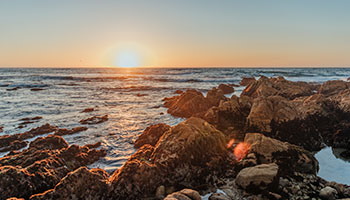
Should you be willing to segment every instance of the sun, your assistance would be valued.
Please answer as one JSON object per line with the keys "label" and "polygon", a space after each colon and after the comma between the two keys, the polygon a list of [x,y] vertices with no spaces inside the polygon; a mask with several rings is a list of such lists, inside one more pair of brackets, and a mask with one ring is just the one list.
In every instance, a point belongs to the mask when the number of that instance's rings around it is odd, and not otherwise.
{"label": "sun", "polygon": [[141,64],[141,56],[138,52],[131,50],[123,50],[118,52],[116,57],[115,64],[117,67],[128,68],[139,67]]}

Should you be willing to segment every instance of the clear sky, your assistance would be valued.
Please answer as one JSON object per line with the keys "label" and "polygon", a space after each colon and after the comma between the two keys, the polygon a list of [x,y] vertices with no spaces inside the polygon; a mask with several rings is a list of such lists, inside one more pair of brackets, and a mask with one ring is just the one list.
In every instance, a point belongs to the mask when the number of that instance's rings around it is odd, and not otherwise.
{"label": "clear sky", "polygon": [[164,67],[228,67],[263,66],[350,66],[350,0],[245,0],[140,0],[0,0],[0,67],[83,67],[124,65],[135,66]]}

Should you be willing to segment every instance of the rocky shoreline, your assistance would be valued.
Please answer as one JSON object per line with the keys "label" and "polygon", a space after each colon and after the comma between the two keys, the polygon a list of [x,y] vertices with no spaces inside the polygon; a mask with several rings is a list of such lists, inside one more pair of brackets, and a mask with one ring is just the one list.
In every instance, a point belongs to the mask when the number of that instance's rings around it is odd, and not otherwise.
{"label": "rocky shoreline", "polygon": [[[89,169],[85,167],[106,155],[104,150],[98,149],[99,143],[85,146],[70,145],[60,136],[86,130],[86,126],[70,129],[62,129],[48,124],[21,134],[0,136],[0,150],[12,151],[0,159],[0,199],[14,198],[34,199],[153,199],[182,200],[201,199],[201,195],[211,192],[209,200],[250,199],[334,199],[350,198],[350,186],[327,181],[317,176],[319,167],[313,153],[327,146],[347,149],[342,154],[347,157],[350,153],[350,82],[342,81],[330,81],[320,84],[301,82],[292,82],[280,77],[272,78],[262,77],[257,80],[253,78],[242,78],[241,85],[247,86],[240,96],[226,96],[234,91],[234,86],[223,84],[209,91],[205,96],[197,90],[177,91],[176,96],[164,98],[164,105],[172,116],[187,118],[182,122],[174,127],[163,124],[152,125],[145,130],[134,143],[137,150],[121,168],[110,174],[100,169]],[[81,124],[100,123],[108,120],[108,115],[81,120]],[[21,151],[17,151],[28,145],[27,139],[45,134],[51,134],[45,137],[40,137],[29,143],[29,147]]]}

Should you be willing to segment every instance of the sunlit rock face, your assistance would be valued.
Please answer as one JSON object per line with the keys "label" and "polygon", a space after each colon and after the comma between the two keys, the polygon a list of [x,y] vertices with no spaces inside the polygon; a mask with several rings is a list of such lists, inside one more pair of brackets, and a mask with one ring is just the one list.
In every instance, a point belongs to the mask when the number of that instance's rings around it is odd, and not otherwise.
{"label": "sunlit rock face", "polygon": [[292,174],[295,172],[300,172],[305,173],[316,174],[318,170],[318,163],[311,153],[298,146],[267,137],[262,134],[258,133],[247,133],[245,137],[244,142],[250,144],[250,148],[247,154],[254,154],[254,161],[246,162],[253,158],[251,156],[247,158],[240,164],[251,163],[261,164],[276,163],[279,165],[281,175],[282,174]]}
{"label": "sunlit rock face", "polygon": [[143,132],[138,138],[135,142],[134,145],[136,148],[140,148],[142,146],[146,144],[149,144],[153,146],[155,145],[163,134],[170,129],[170,126],[163,123],[159,123],[161,124],[152,125],[146,128]]}
{"label": "sunlit rock face", "polygon": [[138,150],[126,163],[123,167],[112,175],[110,179],[112,183],[112,196],[121,199],[128,197],[132,199],[140,197],[151,196],[155,194],[158,187],[164,185],[166,189],[172,187],[180,189],[186,187],[192,188],[204,184],[209,184],[221,170],[220,168],[224,167],[223,162],[227,155],[225,135],[219,131],[207,122],[198,118],[191,118],[173,127],[162,136],[156,146],[145,145]]}

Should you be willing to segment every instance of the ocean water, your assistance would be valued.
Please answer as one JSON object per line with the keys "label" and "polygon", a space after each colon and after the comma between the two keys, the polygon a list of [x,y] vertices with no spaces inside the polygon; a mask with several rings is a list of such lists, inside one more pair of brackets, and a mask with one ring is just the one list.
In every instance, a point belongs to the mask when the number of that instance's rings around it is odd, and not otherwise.
{"label": "ocean water", "polygon": [[[316,82],[321,83],[328,80],[346,80],[350,75],[350,69],[342,68],[324,68],[320,69],[310,68],[306,69],[298,68],[268,68],[264,69],[244,68],[215,68],[211,69],[205,68],[187,69],[116,69],[112,68],[100,69],[50,69],[38,68],[32,69],[22,68],[1,68],[0,73],[0,126],[4,126],[4,131],[0,135],[21,133],[43,124],[48,123],[64,128],[69,128],[80,126],[79,121],[92,116],[109,114],[109,121],[95,125],[87,125],[89,130],[72,135],[63,136],[69,143],[82,145],[102,141],[102,148],[107,149],[107,155],[90,167],[99,167],[111,172],[120,167],[135,150],[132,143],[143,130],[151,124],[162,123],[175,125],[184,119],[171,117],[162,106],[162,99],[173,95],[174,91],[192,88],[205,92],[221,83],[227,83],[238,84],[242,77],[249,76],[259,77],[260,75],[269,76],[284,76],[287,80]],[[341,169],[333,170],[333,160],[329,162],[321,162],[320,176],[329,179],[349,184],[350,182],[339,178],[339,174],[332,176],[332,174],[350,169],[350,163],[346,161],[341,165]],[[40,116],[44,118],[35,123],[29,124],[23,128],[18,128],[21,118]],[[335,161],[340,160],[334,157],[331,151],[323,151],[317,155],[320,162],[323,158],[332,157]],[[95,112],[87,113],[80,113],[83,109],[91,107],[95,108]],[[235,95],[239,95],[244,87],[236,87]],[[32,88],[40,88],[45,90],[37,91],[31,91]],[[18,90],[7,91],[17,86]]]}

